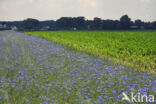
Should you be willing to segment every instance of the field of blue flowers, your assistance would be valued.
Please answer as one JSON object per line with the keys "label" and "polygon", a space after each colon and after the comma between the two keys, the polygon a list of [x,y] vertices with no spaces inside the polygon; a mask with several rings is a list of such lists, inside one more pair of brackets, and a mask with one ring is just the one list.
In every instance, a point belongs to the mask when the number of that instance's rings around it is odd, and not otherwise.
{"label": "field of blue flowers", "polygon": [[139,72],[138,70],[130,69],[124,68],[126,67],[117,66],[113,63],[105,61],[104,59],[96,56],[89,55],[83,52],[81,52],[65,47],[60,44],[33,36],[29,36],[22,33],[11,31],[4,31],[0,33],[0,104],[121,104],[125,104],[129,102],[125,101],[121,101],[122,97],[122,91],[128,94],[131,92],[139,92],[145,94],[150,94],[154,95],[156,85],[155,80],[156,76],[152,75],[148,72]]}

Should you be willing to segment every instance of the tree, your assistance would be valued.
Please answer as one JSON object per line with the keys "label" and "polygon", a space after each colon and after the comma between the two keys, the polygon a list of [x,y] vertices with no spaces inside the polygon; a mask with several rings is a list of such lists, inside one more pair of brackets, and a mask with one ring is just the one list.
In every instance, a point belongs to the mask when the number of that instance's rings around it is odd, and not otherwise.
{"label": "tree", "polygon": [[5,25],[7,23],[4,21],[3,20],[2,25]]}
{"label": "tree", "polygon": [[23,21],[23,25],[24,29],[29,30],[38,29],[39,28],[39,24],[40,22],[36,19],[29,18]]}
{"label": "tree", "polygon": [[152,29],[156,29],[156,21],[155,21],[153,22],[152,23]]}
{"label": "tree", "polygon": [[101,30],[102,28],[102,22],[101,18],[95,17],[93,21],[93,29],[97,30]]}
{"label": "tree", "polygon": [[66,30],[74,28],[74,21],[72,17],[63,17],[59,19],[56,21],[56,23],[57,27],[61,29],[66,29]]}
{"label": "tree", "polygon": [[43,21],[39,21],[36,19],[29,18],[23,21],[0,21],[0,24],[3,25],[4,25],[5,23],[6,27],[10,27],[15,26],[19,29],[22,30],[34,30],[43,29],[41,28],[49,26],[51,30],[122,30],[120,29],[126,30],[131,29],[135,29],[156,30],[156,21],[150,22],[145,22],[138,19],[134,21],[130,21],[132,20],[127,16],[129,15],[125,15],[121,17],[120,20],[109,20],[111,19],[104,20],[100,18],[96,17],[92,20],[86,20],[85,17],[61,17],[61,18],[56,20],[56,21],[51,20]]}
{"label": "tree", "polygon": [[77,18],[73,18],[75,23],[75,28],[79,29],[80,30],[85,29],[86,28],[85,23],[85,17],[75,17]]}
{"label": "tree", "polygon": [[103,20],[102,23],[102,29],[105,30],[113,30],[120,29],[120,22],[116,20],[114,21],[115,20],[111,20],[107,19],[109,20]]}
{"label": "tree", "polygon": [[143,27],[144,23],[145,22],[143,22],[139,19],[137,19],[137,21],[136,19],[134,23],[137,27],[138,25],[139,30],[141,27],[142,25]]}
{"label": "tree", "polygon": [[47,20],[45,21],[40,21],[40,28],[47,26],[48,26],[53,29],[57,28],[55,26],[55,21],[51,20]]}
{"label": "tree", "polygon": [[126,29],[130,29],[131,23],[131,19],[127,16],[129,15],[125,15],[121,17],[120,20],[121,29],[128,30]]}

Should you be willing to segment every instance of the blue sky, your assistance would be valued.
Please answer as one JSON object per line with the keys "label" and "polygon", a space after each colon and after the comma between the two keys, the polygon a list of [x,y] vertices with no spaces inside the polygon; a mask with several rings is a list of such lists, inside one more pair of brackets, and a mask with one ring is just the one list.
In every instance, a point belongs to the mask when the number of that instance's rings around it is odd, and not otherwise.
{"label": "blue sky", "polygon": [[133,19],[131,20],[140,19],[144,21],[156,21],[156,0],[0,0],[0,21],[5,20],[10,20],[8,21],[15,20],[22,20],[28,18],[35,18],[41,20],[51,20],[51,19],[55,20],[63,16],[68,17],[84,16],[88,19],[92,19],[95,17],[99,17],[103,19],[119,19],[122,15],[127,14]]}

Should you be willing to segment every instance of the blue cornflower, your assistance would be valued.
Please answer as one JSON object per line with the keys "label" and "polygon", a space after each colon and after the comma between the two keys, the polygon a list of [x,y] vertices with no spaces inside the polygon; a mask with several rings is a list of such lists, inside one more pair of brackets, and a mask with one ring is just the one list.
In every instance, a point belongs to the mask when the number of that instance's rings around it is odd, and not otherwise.
{"label": "blue cornflower", "polygon": [[38,83],[37,85],[36,83],[36,87],[39,87]]}
{"label": "blue cornflower", "polygon": [[121,96],[116,96],[117,99],[121,98],[119,97]]}
{"label": "blue cornflower", "polygon": [[24,88],[20,87],[20,91],[21,90]]}
{"label": "blue cornflower", "polygon": [[123,92],[124,91],[123,87],[121,90],[120,88],[120,92]]}
{"label": "blue cornflower", "polygon": [[147,92],[143,92],[144,95],[147,95]]}
{"label": "blue cornflower", "polygon": [[46,102],[42,103],[45,104],[49,104]]}
{"label": "blue cornflower", "polygon": [[104,96],[106,94],[108,93],[105,91],[103,91]]}
{"label": "blue cornflower", "polygon": [[88,96],[85,96],[85,98],[88,98]]}
{"label": "blue cornflower", "polygon": [[0,100],[2,100],[2,97],[0,97]]}
{"label": "blue cornflower", "polygon": [[80,103],[81,104],[83,104],[82,100]]}
{"label": "blue cornflower", "polygon": [[14,79],[14,83],[17,83],[16,79],[15,81]]}
{"label": "blue cornflower", "polygon": [[99,99],[102,99],[102,96],[98,96]]}
{"label": "blue cornflower", "polygon": [[77,99],[74,101],[78,102],[80,100]]}
{"label": "blue cornflower", "polygon": [[114,94],[116,94],[116,91],[114,90],[111,92]]}

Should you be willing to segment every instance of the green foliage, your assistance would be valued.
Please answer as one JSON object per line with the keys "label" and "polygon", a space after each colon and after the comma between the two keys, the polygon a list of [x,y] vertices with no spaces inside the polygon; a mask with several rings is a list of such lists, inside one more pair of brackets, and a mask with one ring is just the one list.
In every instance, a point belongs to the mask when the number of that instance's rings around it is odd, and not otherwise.
{"label": "green foliage", "polygon": [[122,29],[126,30],[129,29],[130,29],[131,23],[131,19],[127,16],[129,15],[125,15],[120,18],[120,22]]}
{"label": "green foliage", "polygon": [[106,59],[116,63],[118,64],[122,64],[135,68],[139,70],[141,69],[144,70],[149,69],[152,73],[156,71],[156,44],[156,32],[113,32],[93,31],[92,32],[86,31],[52,31],[48,32],[44,31],[45,32],[27,32],[25,33],[40,37],[57,42],[59,42],[70,47],[96,55],[100,56]]}
{"label": "green foliage", "polygon": [[29,18],[23,21],[23,27],[27,30],[35,29],[39,27],[39,23],[40,23],[38,20],[30,18]]}

